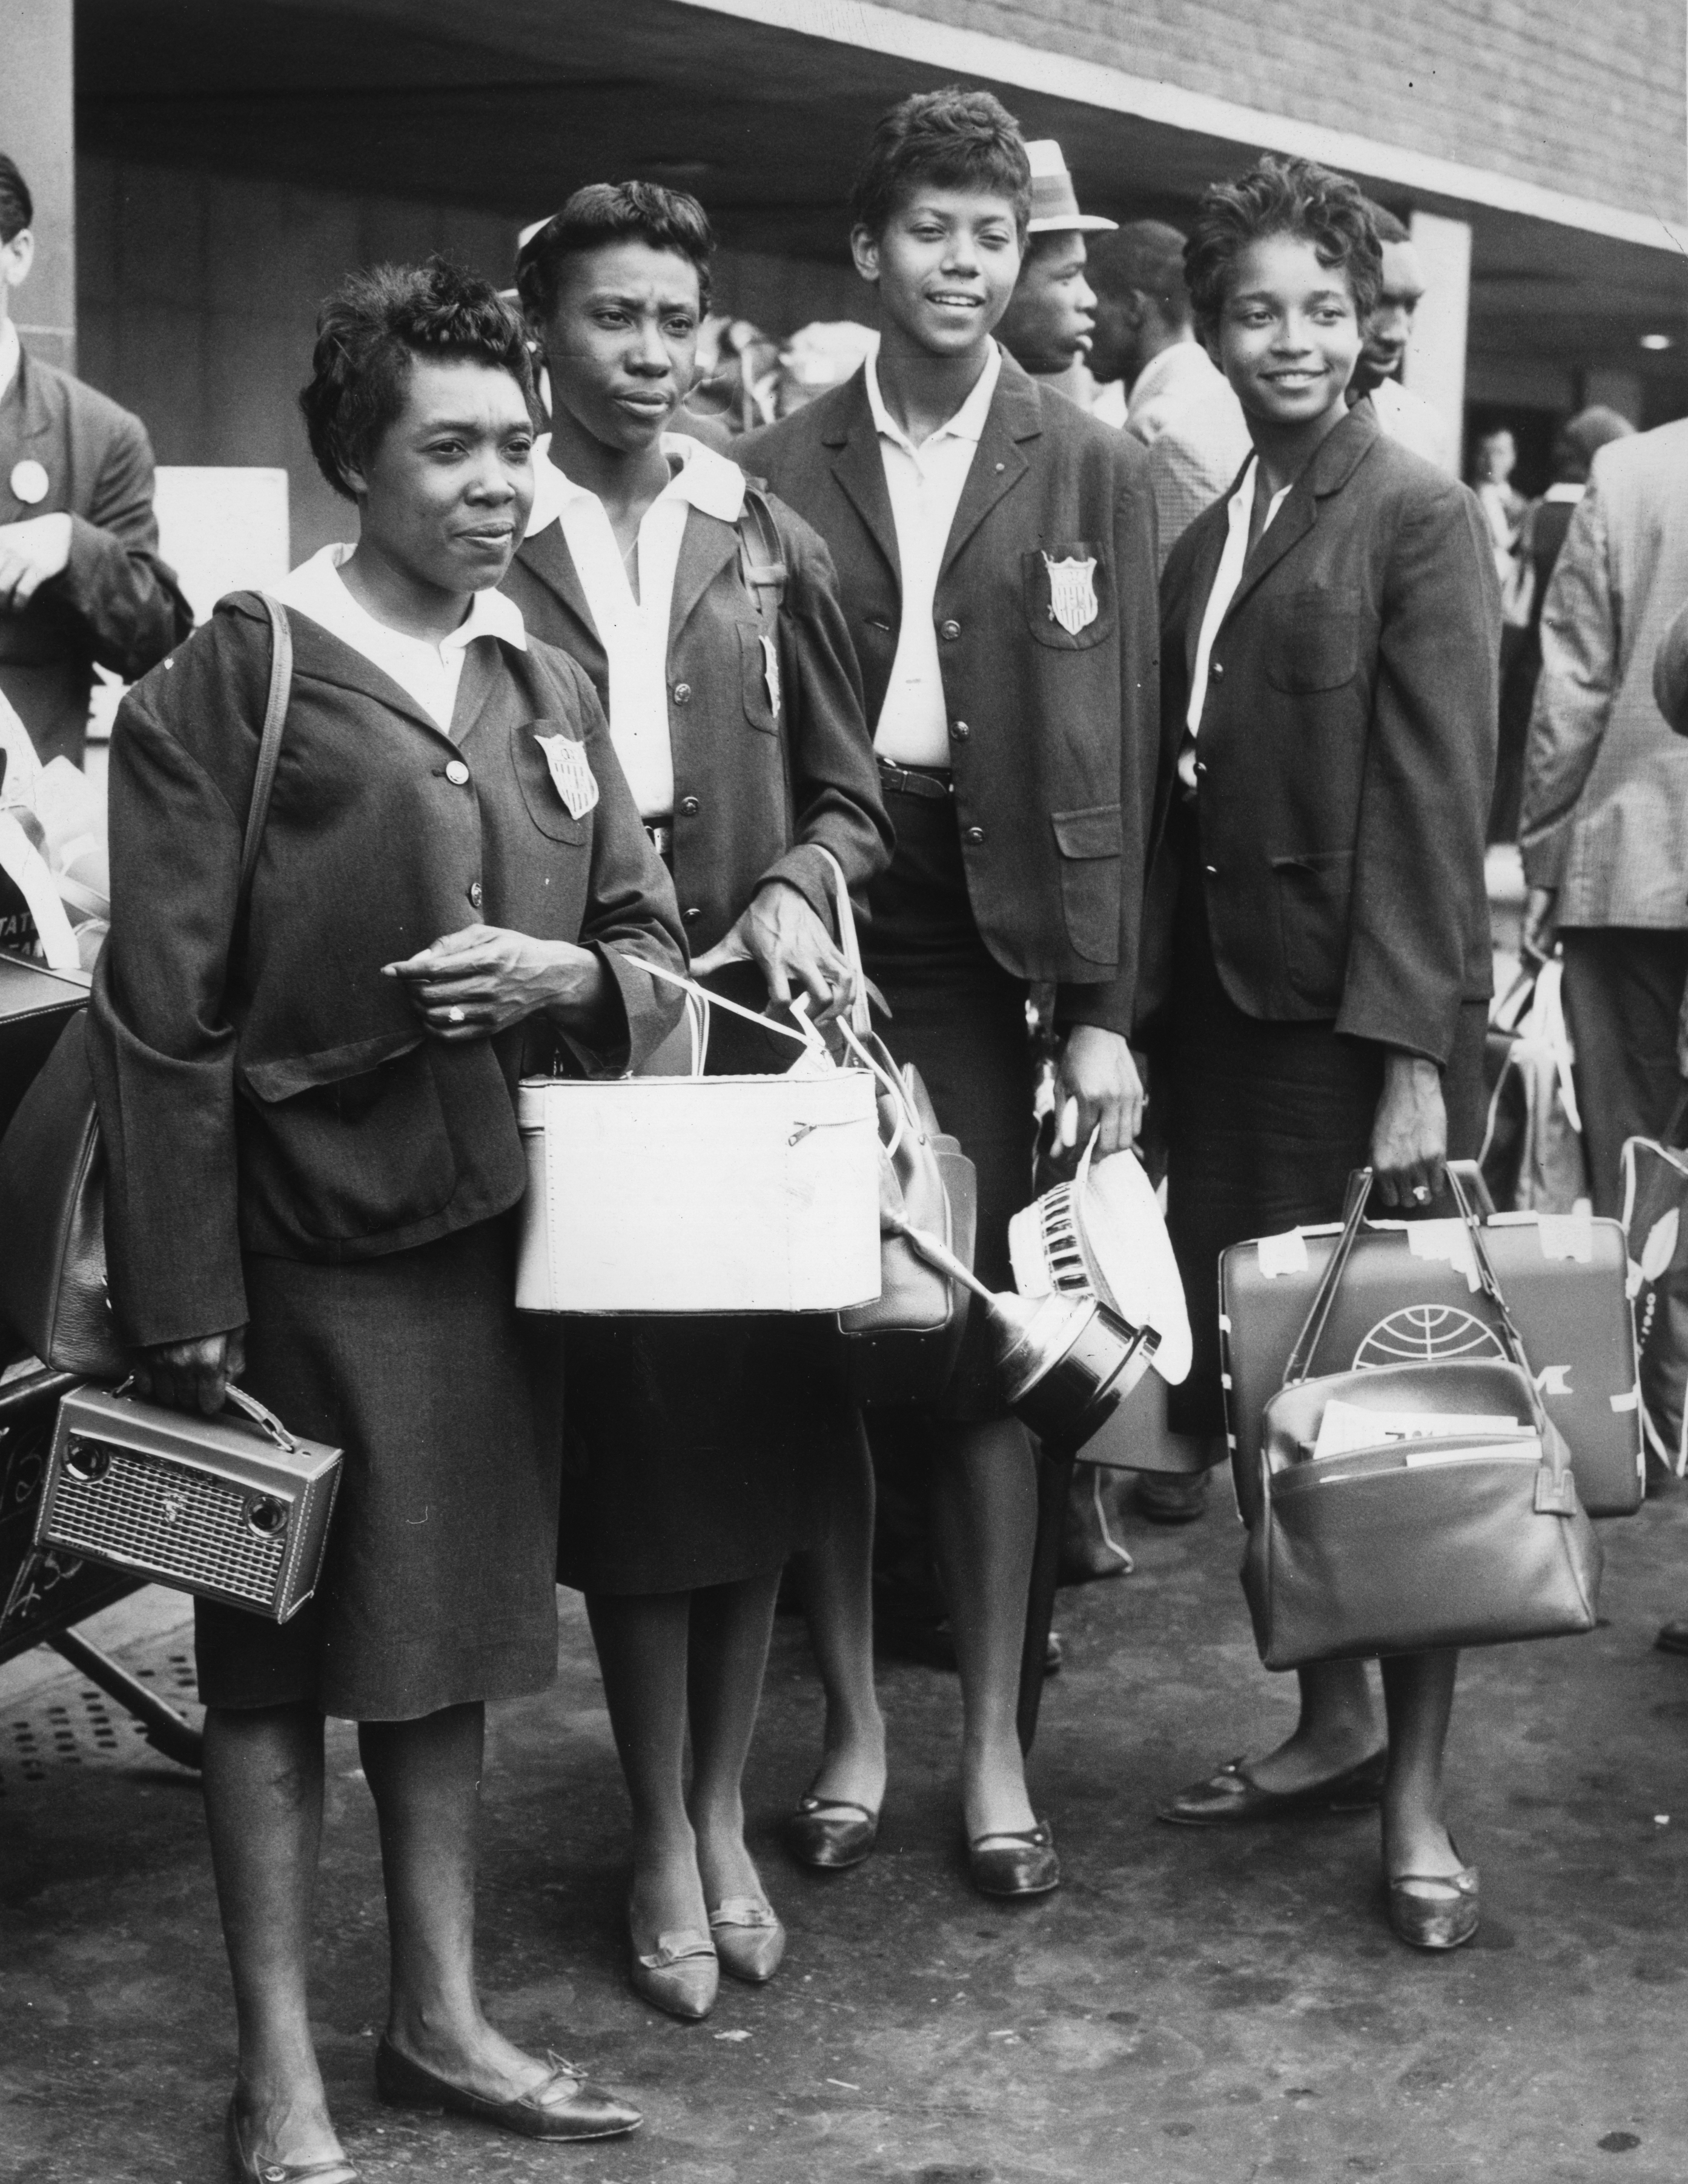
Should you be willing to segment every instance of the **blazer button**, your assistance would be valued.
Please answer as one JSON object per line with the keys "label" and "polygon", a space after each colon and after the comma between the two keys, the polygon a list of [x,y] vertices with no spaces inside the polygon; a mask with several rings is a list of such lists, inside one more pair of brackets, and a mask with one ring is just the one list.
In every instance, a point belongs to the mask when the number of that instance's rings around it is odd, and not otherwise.
{"label": "blazer button", "polygon": [[939,634],[944,641],[952,642],[959,638],[962,630],[959,621],[953,619],[947,619],[939,625]]}
{"label": "blazer button", "polygon": [[1223,681],[1225,671],[1223,661],[1211,661],[1209,669],[1210,679],[1215,681]]}
{"label": "blazer button", "polygon": [[975,825],[964,829],[963,839],[970,845],[982,845],[985,839],[985,831],[982,827]]}
{"label": "blazer button", "polygon": [[673,686],[672,694],[673,702],[677,705],[685,705],[690,702],[693,694],[691,687],[688,682],[681,682]]}
{"label": "blazer button", "polygon": [[483,891],[482,883],[478,879],[472,882],[468,889],[468,899],[471,905],[478,910],[483,905]]}
{"label": "blazer button", "polygon": [[956,742],[963,742],[967,739],[971,733],[969,726],[966,722],[958,720],[951,723],[950,732],[950,738]]}
{"label": "blazer button", "polygon": [[681,814],[688,817],[697,816],[700,809],[700,800],[694,795],[688,795],[682,799],[678,808]]}
{"label": "blazer button", "polygon": [[1206,864],[1203,869],[1207,876],[1218,877],[1218,867],[1212,864]]}
{"label": "blazer button", "polygon": [[454,760],[447,763],[444,768],[444,777],[452,785],[460,787],[466,785],[471,778],[468,766],[460,760]]}
{"label": "blazer button", "polygon": [[695,922],[704,914],[700,905],[692,905],[685,908],[682,913],[683,921],[688,923]]}

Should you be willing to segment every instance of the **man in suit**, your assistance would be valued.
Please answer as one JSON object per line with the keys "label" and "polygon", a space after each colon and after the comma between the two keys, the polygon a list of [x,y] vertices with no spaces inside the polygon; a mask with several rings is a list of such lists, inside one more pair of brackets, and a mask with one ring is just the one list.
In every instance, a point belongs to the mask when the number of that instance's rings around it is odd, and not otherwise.
{"label": "man in suit", "polygon": [[1060,143],[1040,139],[1026,146],[1032,176],[1033,203],[1025,253],[1014,293],[995,332],[1002,345],[1028,372],[1058,382],[1087,354],[1094,328],[1096,298],[1086,277],[1087,236],[1113,230],[1117,223],[1102,216],[1082,213]]}
{"label": "man in suit", "polygon": [[1676,1034],[1688,961],[1688,748],[1673,733],[1653,695],[1654,655],[1688,591],[1688,421],[1605,444],[1593,456],[1587,489],[1576,505],[1541,609],[1541,664],[1526,749],[1520,835],[1529,894],[1524,933],[1526,951],[1545,956],[1557,940],[1564,961],[1564,998],[1596,1212],[1617,1214],[1622,1206],[1618,1157],[1626,1136],[1660,1134],[1671,1123],[1683,1089],[1677,1067]]}
{"label": "man in suit", "polygon": [[155,665],[192,628],[192,613],[158,551],[152,450],[141,422],[103,396],[24,349],[11,316],[11,298],[29,275],[34,252],[31,195],[13,160],[0,153],[0,688],[20,715],[43,762],[62,755],[81,763],[95,664],[134,681]]}
{"label": "man in suit", "polygon": [[1351,404],[1368,395],[1384,432],[1415,453],[1447,471],[1454,468],[1446,424],[1432,405],[1405,387],[1397,376],[1404,360],[1416,313],[1428,287],[1422,263],[1406,225],[1386,208],[1367,201],[1383,252],[1383,289],[1367,323],[1360,359],[1348,391]]}

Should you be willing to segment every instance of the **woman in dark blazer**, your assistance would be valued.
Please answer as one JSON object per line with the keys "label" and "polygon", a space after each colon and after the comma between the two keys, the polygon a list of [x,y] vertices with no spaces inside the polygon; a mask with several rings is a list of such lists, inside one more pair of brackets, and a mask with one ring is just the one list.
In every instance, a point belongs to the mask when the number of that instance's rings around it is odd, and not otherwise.
{"label": "woman in dark blazer", "polygon": [[[1239,182],[1210,190],[1187,254],[1189,284],[1208,343],[1241,400],[1256,451],[1233,493],[1202,515],[1174,547],[1162,582],[1164,797],[1151,879],[1144,1007],[1155,1032],[1151,1092],[1169,1139],[1168,1214],[1197,1340],[1195,1370],[1168,1400],[1172,1426],[1224,1453],[1216,1265],[1227,1245],[1337,1216],[1351,1169],[1370,1165],[1385,1206],[1422,1212],[1444,1184],[1446,1157],[1474,1153],[1482,1120],[1480,1061],[1490,973],[1483,837],[1495,766],[1499,601],[1483,518],[1473,494],[1383,435],[1369,404],[1344,398],[1382,262],[1368,212],[1352,183],[1305,163],[1267,159]],[[1383,1663],[1390,1732],[1386,1772],[1362,1663],[1303,1670],[1301,1726],[1279,1750],[1185,1791],[1162,1817],[1194,1825],[1382,1798],[1390,1916],[1403,1939],[1442,1947],[1468,1938],[1476,1922],[1476,1876],[1452,1848],[1442,1816],[1441,1755],[1457,1656],[1444,1653]]]}
{"label": "woman in dark blazer", "polygon": [[[155,1398],[212,1412],[236,1376],[297,1431],[344,1448],[344,1473],[317,1594],[287,1624],[201,1602],[196,1616],[207,1814],[239,2020],[239,2075],[226,2126],[237,2175],[349,2184],[312,2050],[306,1988],[310,1901],[322,1814],[324,1715],[354,1718],[379,1816],[392,1936],[393,1997],[375,2070],[383,2098],[472,2114],[533,2138],[600,2137],[633,2128],[638,2113],[564,2066],[522,2053],[486,2022],[472,1980],[473,1841],[486,1701],[543,1689],[555,1674],[554,1539],[562,1445],[555,1337],[515,1312],[515,1209],[526,1180],[514,1111],[517,1078],[549,1066],[563,1038],[615,1068],[638,1064],[677,1013],[635,958],[677,968],[684,958],[667,878],[640,828],[588,680],[494,595],[532,499],[531,382],[521,327],[488,287],[437,262],[353,278],[324,311],[304,413],[320,468],[359,511],[357,549],[327,548],[281,587],[296,649],[285,740],[248,902],[237,884],[272,648],[261,603],[238,593],[125,700],[110,761],[114,928],[94,988],[90,1035],[109,1173],[107,1235],[114,1306]],[[554,771],[539,728],[575,752]]]}
{"label": "woman in dark blazer", "polygon": [[[567,650],[594,680],[645,822],[671,866],[699,976],[752,1010],[805,994],[822,1024],[848,1003],[851,979],[832,934],[833,869],[859,891],[887,860],[890,835],[862,717],[859,681],[827,551],[810,528],[673,423],[694,376],[711,237],[703,209],[684,194],[636,182],[582,189],[524,246],[517,282],[549,374],[553,423],[531,527],[505,583],[532,627]],[[745,1842],[741,1786],[783,1566],[822,1536],[837,1464],[860,1459],[861,1420],[846,1399],[831,1320],[788,1318],[576,1323],[568,1339],[571,1435],[559,1574],[585,1591],[634,1815],[631,1977],[641,1995],[677,2016],[699,2018],[713,2005],[720,1969],[760,1983],[777,1969],[785,1938]],[[788,1069],[794,1049],[714,1011],[709,1067],[728,1072]],[[683,1036],[652,1068],[685,1067]]]}

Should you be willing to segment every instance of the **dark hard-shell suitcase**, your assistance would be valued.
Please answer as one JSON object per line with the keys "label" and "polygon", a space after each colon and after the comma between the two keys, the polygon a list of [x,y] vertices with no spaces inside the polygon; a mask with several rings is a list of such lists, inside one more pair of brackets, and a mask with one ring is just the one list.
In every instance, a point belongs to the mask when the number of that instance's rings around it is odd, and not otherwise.
{"label": "dark hard-shell suitcase", "polygon": [[[1549,1417],[1568,1441],[1579,1496],[1591,1517],[1633,1513],[1644,1496],[1644,1461],[1634,1325],[1626,1290],[1627,1252],[1622,1224],[1610,1218],[1496,1213],[1483,1221],[1483,1234]],[[1360,1235],[1318,1350],[1316,1370],[1327,1374],[1367,1366],[1503,1357],[1493,1311],[1466,1272],[1470,1250],[1459,1220],[1370,1222]],[[1221,1331],[1228,1429],[1240,1507],[1251,1522],[1257,1502],[1261,1424],[1266,1404],[1281,1388],[1290,1353],[1342,1228],[1337,1222],[1233,1246],[1221,1256]]]}
{"label": "dark hard-shell suitcase", "polygon": [[0,1134],[4,1130],[70,1017],[86,1005],[88,981],[52,971],[21,957],[0,952]]}

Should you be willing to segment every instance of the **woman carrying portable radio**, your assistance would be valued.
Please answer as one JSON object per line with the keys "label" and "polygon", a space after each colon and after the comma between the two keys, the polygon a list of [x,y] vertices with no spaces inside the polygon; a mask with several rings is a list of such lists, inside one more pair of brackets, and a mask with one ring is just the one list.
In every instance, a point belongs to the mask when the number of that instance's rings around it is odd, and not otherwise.
{"label": "woman carrying portable radio", "polygon": [[[828,554],[816,533],[724,459],[671,425],[694,381],[712,239],[702,207],[685,194],[632,181],[582,188],[522,247],[516,283],[549,376],[553,415],[532,523],[505,583],[532,627],[568,651],[594,681],[645,825],[671,868],[699,972],[742,1007],[806,998],[824,1025],[850,1006],[854,982],[829,928],[832,858],[857,892],[889,860],[890,834],[864,722],[860,684]],[[860,1457],[861,1421],[844,1396],[838,1340],[831,1321],[787,1318],[576,1321],[568,1339],[572,1462],[565,1485],[559,1574],[585,1592],[634,1818],[630,1976],[642,1997],[682,2019],[708,2014],[721,1970],[760,1984],[778,1968],[785,1937],[744,1841],[741,1789],[782,1567],[824,1534],[836,1464]],[[786,1071],[793,1048],[717,1009],[710,1042],[711,1071]],[[655,1067],[686,1067],[681,1037]]]}
{"label": "woman carrying portable radio", "polygon": [[[552,1330],[515,1313],[515,1209],[526,1182],[514,1088],[567,1037],[613,1067],[638,1065],[671,1026],[678,1006],[632,958],[677,970],[684,957],[668,881],[641,827],[588,682],[497,593],[532,498],[531,376],[521,327],[487,284],[439,263],[354,276],[324,309],[304,412],[320,468],[359,515],[357,548],[327,547],[279,587],[294,643],[291,700],[259,857],[243,905],[239,872],[272,650],[268,615],[252,594],[237,594],[125,700],[110,759],[113,928],[93,992],[90,1041],[109,1170],[107,1229],[113,1304],[155,1399],[210,1413],[237,1376],[298,1432],[344,1449],[343,1476],[317,1595],[285,1625],[201,1602],[196,1618],[208,1824],[237,2003],[240,2061],[226,2127],[233,2173],[254,2183],[355,2184],[328,2114],[306,2006],[310,1908],[324,1803],[323,1716],[352,1718],[380,1823],[392,1949],[391,2007],[375,2063],[382,2098],[473,2115],[535,2139],[606,2137],[637,2127],[638,2112],[558,2061],[524,2053],[487,2023],[473,1979],[474,1840],[487,1701],[543,1689],[555,1676],[554,1539],[561,1461],[560,1374]],[[566,743],[571,763],[554,773],[538,729]]]}
{"label": "woman carrying portable radio", "polygon": [[[1443,1187],[1447,1156],[1474,1151],[1482,1120],[1480,1063],[1490,970],[1483,839],[1495,766],[1499,601],[1486,529],[1474,494],[1384,436],[1369,402],[1345,398],[1381,275],[1381,252],[1366,203],[1351,181],[1302,161],[1267,158],[1240,181],[1209,189],[1185,254],[1189,285],[1204,337],[1242,404],[1255,451],[1235,488],[1179,538],[1162,578],[1164,789],[1150,882],[1144,1017],[1153,1030],[1151,1090],[1169,1137],[1168,1210],[1196,1340],[1195,1369],[1167,1400],[1172,1426],[1224,1453],[1216,1270],[1226,1246],[1339,1216],[1350,1171],[1370,1166],[1385,1206],[1421,1212]],[[1477,1878],[1452,1846],[1443,1817],[1441,1760],[1458,1655],[1444,1652],[1384,1661],[1388,1751],[1380,1748],[1363,1663],[1345,1661],[1301,1670],[1301,1721],[1284,1745],[1182,1791],[1161,1817],[1196,1826],[1381,1801],[1390,1919],[1403,1940],[1437,1948],[1467,1940],[1477,1925]]]}

